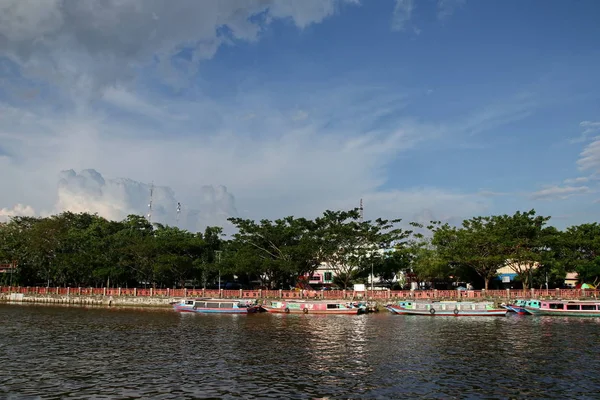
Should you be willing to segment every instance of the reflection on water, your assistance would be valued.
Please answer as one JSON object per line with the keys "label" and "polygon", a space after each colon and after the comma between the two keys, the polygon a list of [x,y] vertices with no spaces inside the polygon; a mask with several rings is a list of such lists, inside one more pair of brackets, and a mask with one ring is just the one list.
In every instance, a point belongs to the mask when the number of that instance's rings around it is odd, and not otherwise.
{"label": "reflection on water", "polygon": [[596,398],[600,385],[600,319],[511,316],[504,318],[433,318],[414,316],[395,316],[385,313],[356,316],[288,315],[202,315],[178,314],[169,310],[147,310],[0,305],[0,398],[22,399],[37,398],[147,398],[168,399],[201,398],[290,398],[294,399],[333,398],[400,398],[413,397],[436,398]]}

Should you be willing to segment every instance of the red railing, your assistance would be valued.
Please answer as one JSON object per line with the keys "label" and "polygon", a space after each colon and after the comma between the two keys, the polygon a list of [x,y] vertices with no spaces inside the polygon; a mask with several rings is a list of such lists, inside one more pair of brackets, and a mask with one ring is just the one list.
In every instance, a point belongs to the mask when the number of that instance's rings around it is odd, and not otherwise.
{"label": "red railing", "polygon": [[365,299],[384,300],[407,299],[477,299],[550,298],[570,299],[587,298],[599,298],[600,290],[582,289],[534,289],[524,290],[520,289],[494,290],[417,290],[413,291],[409,290],[394,291],[388,290],[359,291],[347,290],[326,290],[322,291],[308,290],[254,290],[178,289],[130,288],[93,288],[51,287],[18,287],[0,286],[0,293],[13,293],[68,296],[114,296],[149,297],[201,297],[224,298],[271,298],[294,299]]}

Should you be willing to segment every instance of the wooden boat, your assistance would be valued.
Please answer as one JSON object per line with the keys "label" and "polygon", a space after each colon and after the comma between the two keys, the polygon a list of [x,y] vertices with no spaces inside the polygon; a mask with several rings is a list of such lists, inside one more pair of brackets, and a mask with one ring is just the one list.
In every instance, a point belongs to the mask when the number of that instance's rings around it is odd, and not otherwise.
{"label": "wooden boat", "polygon": [[175,311],[181,312],[200,313],[213,313],[236,314],[243,314],[254,313],[260,311],[260,306],[253,301],[225,299],[200,298],[198,299],[183,299],[178,302],[172,304]]}
{"label": "wooden boat", "polygon": [[528,315],[530,314],[525,307],[527,303],[527,300],[521,299],[517,299],[519,300],[515,300],[512,304],[503,304],[500,306],[505,308],[510,312],[514,312],[520,315]]}
{"label": "wooden boat", "polygon": [[405,314],[404,309],[408,308],[412,308],[414,302],[412,301],[400,301],[394,304],[389,304],[384,307],[393,314]]}
{"label": "wooden boat", "polygon": [[388,305],[386,308],[395,314],[410,315],[435,316],[453,316],[457,317],[464,316],[505,316],[508,309],[495,307],[493,302],[468,302],[446,301],[432,301],[426,302],[408,301]]}
{"label": "wooden boat", "polygon": [[363,313],[367,310],[364,305],[347,302],[333,301],[302,301],[298,300],[282,301],[269,301],[269,300],[262,304],[262,308],[268,312],[273,313],[302,314],[345,314],[354,315]]}
{"label": "wooden boat", "polygon": [[583,300],[531,300],[526,307],[527,311],[534,315],[552,315],[567,316],[590,317],[600,317],[600,301],[596,300],[589,301]]}

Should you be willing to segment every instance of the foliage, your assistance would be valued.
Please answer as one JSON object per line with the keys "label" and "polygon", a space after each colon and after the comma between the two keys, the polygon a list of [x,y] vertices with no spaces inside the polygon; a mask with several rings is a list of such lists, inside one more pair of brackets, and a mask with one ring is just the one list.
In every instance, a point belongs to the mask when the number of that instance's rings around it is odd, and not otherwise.
{"label": "foliage", "polygon": [[10,222],[0,224],[0,264],[16,260],[18,266],[11,278],[14,284],[60,286],[129,286],[180,287],[187,285],[210,287],[219,279],[275,289],[293,287],[299,277],[312,275],[320,265],[325,265],[334,272],[336,285],[347,289],[352,283],[367,282],[371,272],[389,287],[395,282],[403,284],[402,277],[430,283],[474,282],[475,273],[487,289],[500,267],[507,266],[514,270],[525,287],[562,284],[567,271],[577,272],[582,282],[598,284],[600,280],[600,224],[593,223],[570,227],[563,231],[547,225],[549,217],[537,216],[534,210],[512,214],[470,218],[456,226],[434,221],[428,227],[411,222],[411,231],[399,227],[400,220],[377,219],[363,222],[359,209],[345,211],[327,211],[313,220],[290,216],[274,220],[229,219],[238,231],[226,240],[220,227],[207,227],[205,231],[196,233],[158,224],[152,225],[143,216],[131,215],[121,221],[109,221],[95,214],[67,212],[49,217],[13,217]]}

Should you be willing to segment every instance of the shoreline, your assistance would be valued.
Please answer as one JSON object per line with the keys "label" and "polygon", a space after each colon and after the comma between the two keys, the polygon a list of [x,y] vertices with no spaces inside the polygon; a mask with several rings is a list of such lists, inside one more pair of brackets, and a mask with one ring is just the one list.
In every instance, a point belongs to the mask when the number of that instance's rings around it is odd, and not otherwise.
{"label": "shoreline", "polygon": [[[0,294],[0,304],[59,305],[89,306],[103,308],[143,308],[160,309],[164,310],[172,308],[172,303],[182,300],[183,296],[137,296],[99,295],[80,295],[76,294],[70,295],[53,294],[47,293],[43,294],[35,293],[9,293],[5,292]],[[374,303],[376,308],[381,309],[387,304],[403,300],[414,301],[467,301],[471,302],[488,301],[492,301],[498,305],[507,301],[507,297],[467,298],[431,298],[427,299],[406,297],[408,298],[390,298],[384,299],[378,298],[368,299],[367,301]],[[304,300],[308,301],[313,300],[322,301],[327,299],[310,298],[300,299],[283,298],[269,298],[269,300]],[[250,299],[255,299],[261,302],[268,299],[246,296],[228,296],[229,298]],[[367,300],[361,296],[361,298],[346,299],[328,299],[334,301],[346,300],[348,301]]]}

